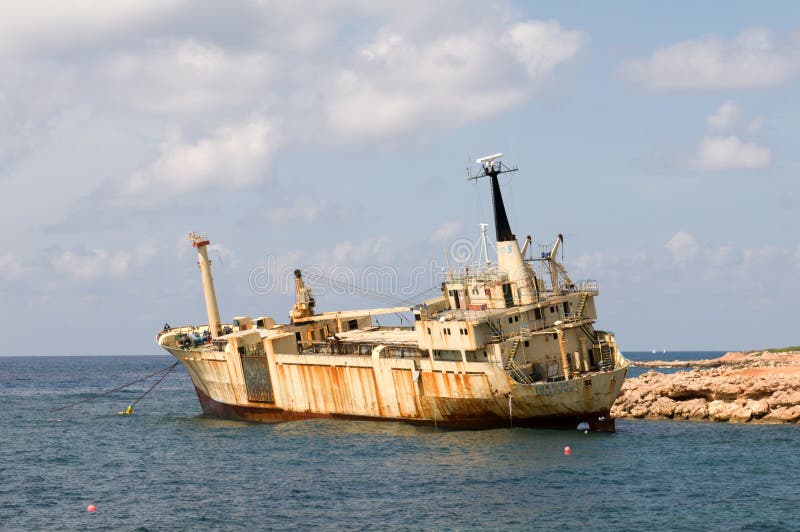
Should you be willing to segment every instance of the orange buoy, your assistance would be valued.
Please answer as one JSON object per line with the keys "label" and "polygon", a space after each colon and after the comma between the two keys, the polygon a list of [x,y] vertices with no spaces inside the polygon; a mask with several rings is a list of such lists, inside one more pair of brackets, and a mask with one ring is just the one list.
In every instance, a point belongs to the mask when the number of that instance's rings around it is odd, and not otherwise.
{"label": "orange buoy", "polygon": [[571,448],[568,446],[567,445],[564,449],[564,455],[567,456],[571,455]]}
{"label": "orange buoy", "polygon": [[97,509],[95,505],[93,504],[91,504],[87,506],[87,512],[91,513],[95,513]]}

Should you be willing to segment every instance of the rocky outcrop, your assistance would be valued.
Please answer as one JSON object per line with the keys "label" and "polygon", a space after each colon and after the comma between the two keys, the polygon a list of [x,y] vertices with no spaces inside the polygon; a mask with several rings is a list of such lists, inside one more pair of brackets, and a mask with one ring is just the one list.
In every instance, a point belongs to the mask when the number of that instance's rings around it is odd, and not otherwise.
{"label": "rocky outcrop", "polygon": [[686,367],[692,370],[667,374],[651,370],[637,378],[627,379],[623,386],[621,394],[612,408],[611,416],[619,418],[702,420],[737,423],[800,423],[800,352],[777,353],[761,352],[736,352],[713,360],[634,363],[638,366],[651,367]]}

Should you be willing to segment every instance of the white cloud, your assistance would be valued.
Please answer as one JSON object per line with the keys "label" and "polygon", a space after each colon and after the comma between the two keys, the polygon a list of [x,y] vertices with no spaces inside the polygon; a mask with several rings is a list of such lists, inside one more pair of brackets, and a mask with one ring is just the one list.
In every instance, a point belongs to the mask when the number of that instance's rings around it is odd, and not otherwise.
{"label": "white cloud", "polygon": [[751,28],[742,32],[732,41],[725,41],[713,36],[689,40],[656,50],[649,58],[628,61],[622,65],[622,74],[653,89],[731,89],[765,87],[781,84],[794,75],[800,66],[800,41],[794,38],[781,43],[775,43],[770,32],[762,28]]}
{"label": "white cloud", "polygon": [[0,279],[9,280],[13,280],[19,278],[23,272],[23,264],[20,256],[12,253],[6,253],[0,256]]}
{"label": "white cloud", "polygon": [[324,201],[315,200],[309,197],[300,197],[292,199],[290,203],[281,207],[274,207],[270,209],[267,214],[267,219],[274,223],[288,223],[290,224],[299,222],[312,223],[317,219],[322,209],[325,205]]}
{"label": "white cloud", "polygon": [[723,137],[708,137],[703,139],[700,145],[697,157],[699,165],[703,168],[709,170],[744,169],[758,169],[769,165],[772,159],[772,152],[768,147],[745,141],[734,135]]}
{"label": "white cloud", "polygon": [[161,145],[159,158],[148,166],[130,175],[123,184],[122,197],[137,197],[146,196],[152,201],[163,200],[173,195],[207,187],[230,188],[241,188],[261,182],[266,174],[266,167],[277,145],[276,134],[263,118],[259,117],[244,123],[219,128],[209,137],[193,142],[185,142],[179,130],[172,131]]}
{"label": "white cloud", "polygon": [[512,26],[502,37],[502,42],[506,47],[526,69],[530,78],[535,79],[546,73],[554,67],[576,55],[584,40],[583,34],[578,31],[565,30],[556,21],[528,21]]}
{"label": "white cloud", "polygon": [[141,268],[149,264],[159,252],[160,248],[156,243],[150,240],[146,240],[132,246],[132,251],[111,251],[104,249],[65,250],[57,253],[51,257],[50,264],[56,272],[67,275],[77,281],[87,281],[105,277],[118,277],[126,274],[135,268]]}
{"label": "white cloud", "polygon": [[450,242],[461,230],[463,226],[460,222],[445,222],[439,226],[431,233],[430,240],[435,243],[440,244],[445,244]]}
{"label": "white cloud", "polygon": [[102,2],[90,0],[72,0],[65,2],[58,0],[28,0],[24,2],[0,2],[0,55],[56,54],[104,41],[112,40],[151,24],[155,23],[176,12],[185,4],[186,0],[117,0]]}
{"label": "white cloud", "polygon": [[747,131],[750,133],[754,133],[759,131],[763,128],[764,122],[762,117],[758,116],[758,117],[753,118],[750,122],[747,127]]}
{"label": "white cloud", "polygon": [[700,249],[700,245],[697,239],[690,233],[683,231],[678,231],[664,246],[670,251],[674,263],[680,266],[686,266],[695,259]]}
{"label": "white cloud", "polygon": [[134,248],[133,259],[138,267],[146,264],[159,253],[159,248],[153,241],[145,241],[140,243]]}
{"label": "white cloud", "polygon": [[756,117],[746,124],[742,123],[743,108],[732,101],[727,101],[720,106],[718,110],[707,117],[706,121],[708,131],[698,146],[694,161],[702,169],[714,171],[744,169],[756,169],[765,167],[772,162],[772,152],[769,147],[742,138],[742,133],[752,134],[757,132],[763,125],[762,117]]}
{"label": "white cloud", "polygon": [[68,250],[62,252],[52,259],[51,263],[55,271],[68,275],[78,281],[86,281],[105,276],[119,276],[125,274],[128,270],[130,262],[130,255],[125,252],[112,253],[101,249],[93,249],[82,252],[76,252]]}
{"label": "white cloud", "polygon": [[337,244],[330,252],[325,254],[326,260],[321,261],[324,263],[332,261],[335,266],[348,265],[355,265],[368,263],[377,264],[385,264],[391,260],[394,256],[391,239],[383,237],[369,238],[356,243],[348,240]]}
{"label": "white cloud", "polygon": [[145,52],[124,52],[115,57],[105,68],[106,74],[113,87],[111,93],[132,108],[148,112],[187,115],[198,113],[205,115],[217,110],[253,106],[269,80],[270,56],[263,52],[233,53],[213,44],[186,39],[173,42],[158,42]]}
{"label": "white cloud", "polygon": [[514,25],[497,39],[492,31],[481,29],[440,34],[433,41],[386,29],[379,31],[374,40],[359,50],[356,61],[339,71],[332,89],[326,96],[326,113],[329,125],[337,134],[351,138],[376,137],[380,138],[438,126],[456,126],[505,110],[526,98],[539,81],[553,69],[576,54],[583,40],[582,33],[564,29],[556,22],[529,21]]}
{"label": "white cloud", "polygon": [[740,118],[743,109],[732,101],[728,101],[721,105],[717,112],[711,115],[707,119],[707,125],[709,129],[716,130],[725,130],[729,129],[737,123]]}

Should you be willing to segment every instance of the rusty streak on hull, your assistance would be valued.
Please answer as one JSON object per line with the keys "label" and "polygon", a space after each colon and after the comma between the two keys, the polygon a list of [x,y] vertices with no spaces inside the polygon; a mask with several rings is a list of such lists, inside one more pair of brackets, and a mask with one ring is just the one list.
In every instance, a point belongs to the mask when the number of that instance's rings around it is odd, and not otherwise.
{"label": "rusty streak on hull", "polygon": [[457,419],[430,420],[426,419],[392,418],[334,413],[324,414],[309,412],[297,412],[269,406],[250,406],[225,404],[211,398],[195,386],[196,392],[204,414],[225,419],[266,423],[275,423],[314,419],[340,419],[370,421],[393,421],[425,426],[437,426],[445,428],[476,430],[513,427],[536,428],[573,429],[581,423],[587,423],[593,431],[614,432],[615,424],[608,411],[572,416],[566,415],[516,419],[497,416],[465,417]]}

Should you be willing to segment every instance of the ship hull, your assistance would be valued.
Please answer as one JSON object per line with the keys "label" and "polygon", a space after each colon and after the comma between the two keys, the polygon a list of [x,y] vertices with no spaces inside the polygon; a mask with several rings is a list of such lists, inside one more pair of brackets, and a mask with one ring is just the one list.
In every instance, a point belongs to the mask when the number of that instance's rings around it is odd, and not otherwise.
{"label": "ship hull", "polygon": [[464,429],[486,429],[512,426],[521,427],[572,428],[586,422],[592,430],[613,431],[614,425],[609,413],[627,372],[627,362],[615,370],[584,375],[577,379],[551,383],[521,384],[514,381],[501,369],[489,364],[367,357],[270,355],[264,367],[269,372],[271,396],[269,400],[252,401],[247,398],[250,390],[238,357],[222,353],[196,352],[168,349],[185,366],[192,380],[204,414],[227,419],[263,422],[280,422],[319,418],[390,421]]}
{"label": "ship hull", "polygon": [[227,404],[214,400],[195,386],[196,392],[204,415],[230,420],[265,423],[278,423],[314,419],[337,419],[367,421],[388,421],[466,430],[481,430],[514,427],[560,429],[573,429],[585,422],[594,431],[615,432],[614,420],[607,411],[575,415],[556,415],[517,419],[492,415],[477,416],[472,418],[461,418],[436,420],[431,419],[395,418],[335,413],[296,412],[273,407]]}

